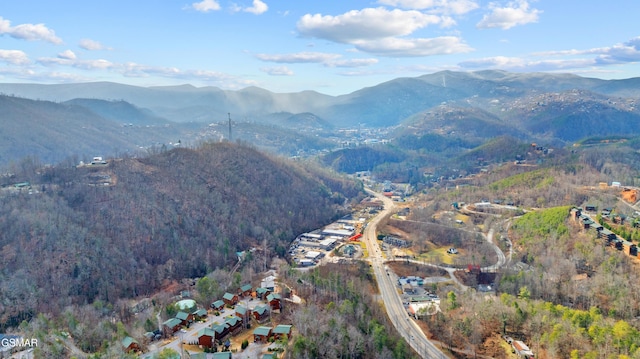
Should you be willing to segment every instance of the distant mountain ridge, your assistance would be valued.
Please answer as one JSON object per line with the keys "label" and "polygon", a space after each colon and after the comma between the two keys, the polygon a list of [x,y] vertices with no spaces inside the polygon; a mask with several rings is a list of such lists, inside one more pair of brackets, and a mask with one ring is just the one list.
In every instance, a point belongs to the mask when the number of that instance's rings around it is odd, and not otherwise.
{"label": "distant mountain ridge", "polygon": [[[526,141],[547,141],[561,145],[596,135],[616,135],[635,136],[640,134],[640,111],[636,103],[640,98],[640,78],[609,80],[582,77],[570,74],[518,73],[491,70],[474,72],[444,71],[412,78],[399,78],[343,95],[331,96],[312,91],[292,93],[274,93],[256,86],[234,91],[210,87],[178,86],[142,87],[106,82],[49,85],[35,84],[0,84],[0,119],[4,122],[0,132],[0,165],[34,154],[46,161],[57,161],[75,154],[85,155],[124,152],[172,143],[188,137],[195,141],[226,138],[231,134],[227,124],[230,117],[234,126],[245,123],[243,137],[252,143],[267,142],[270,149],[285,145],[310,142],[296,137],[295,132],[314,138],[322,138],[335,129],[350,127],[395,127],[399,136],[432,134],[448,137],[454,141],[479,144],[498,136],[510,136]],[[285,153],[294,155],[300,146],[288,146]],[[271,126],[268,137],[259,130],[260,126]],[[325,147],[307,148],[311,151],[329,149]]]}
{"label": "distant mountain ridge", "polygon": [[397,124],[411,115],[444,102],[459,101],[472,97],[493,97],[512,98],[538,92],[559,92],[575,89],[586,90],[609,96],[640,97],[640,77],[621,80],[604,80],[568,74],[518,73],[490,70],[492,71],[464,72],[444,71],[413,78],[399,78],[343,95],[331,96],[312,91],[292,93],[275,93],[256,87],[250,87],[237,91],[223,90],[216,87],[194,87],[190,85],[155,87],[139,87],[107,82],[49,85],[0,83],[0,93],[22,97],[60,102],[80,98],[111,100],[123,100],[141,108],[150,109],[158,116],[174,122],[197,122],[218,121],[225,118],[228,112],[236,116],[257,119],[272,113],[287,112],[294,114],[306,112],[314,114],[337,126],[351,125],[362,123],[373,126],[385,126]]}

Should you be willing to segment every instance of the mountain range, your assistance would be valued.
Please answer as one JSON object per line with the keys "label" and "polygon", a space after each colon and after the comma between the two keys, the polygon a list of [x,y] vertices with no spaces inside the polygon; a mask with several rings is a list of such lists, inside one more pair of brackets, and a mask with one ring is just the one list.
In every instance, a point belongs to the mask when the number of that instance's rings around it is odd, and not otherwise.
{"label": "mountain range", "polygon": [[[141,87],[105,82],[49,85],[0,83],[0,107],[3,124],[0,134],[0,164],[31,155],[47,161],[59,161],[73,155],[112,154],[163,145],[229,137],[244,140],[259,146],[265,137],[269,137],[270,149],[284,143],[288,145],[287,154],[294,154],[301,148],[291,145],[299,135],[308,144],[305,136],[326,138],[338,128],[382,128],[397,127],[396,135],[409,134],[420,136],[428,133],[459,137],[479,143],[503,134],[526,140],[565,144],[595,135],[621,135],[634,136],[640,133],[640,111],[636,105],[640,92],[640,78],[609,80],[582,77],[570,74],[514,73],[499,71],[460,72],[445,71],[412,78],[399,78],[341,96],[331,96],[312,91],[293,93],[274,93],[254,86],[234,92],[213,87],[196,88],[190,85],[159,87]],[[245,124],[244,129],[232,136],[231,125]],[[272,136],[264,136],[264,125],[274,129]],[[326,143],[317,145],[313,150],[322,150]]]}

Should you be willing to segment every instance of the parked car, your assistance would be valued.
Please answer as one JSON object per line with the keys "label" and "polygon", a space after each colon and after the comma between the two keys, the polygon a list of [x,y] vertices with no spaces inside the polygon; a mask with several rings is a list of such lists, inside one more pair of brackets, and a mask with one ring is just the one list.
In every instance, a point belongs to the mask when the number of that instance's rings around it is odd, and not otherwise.
{"label": "parked car", "polygon": [[451,247],[451,249],[450,247],[447,251],[448,254],[457,254],[458,252],[456,248]]}

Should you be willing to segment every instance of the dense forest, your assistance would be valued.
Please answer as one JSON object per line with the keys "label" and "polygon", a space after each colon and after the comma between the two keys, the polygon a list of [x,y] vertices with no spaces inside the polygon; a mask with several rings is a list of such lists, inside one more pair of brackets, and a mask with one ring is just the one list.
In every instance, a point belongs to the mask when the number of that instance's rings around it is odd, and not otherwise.
{"label": "dense forest", "polygon": [[67,305],[90,303],[99,300],[112,303],[119,299],[152,293],[168,282],[184,278],[200,277],[219,267],[230,266],[237,261],[236,252],[258,247],[272,254],[283,254],[287,245],[298,234],[321,226],[345,213],[347,200],[359,195],[360,189],[353,183],[322,171],[270,157],[246,146],[226,143],[209,143],[195,149],[178,149],[164,151],[142,158],[124,158],[111,161],[104,165],[40,168],[28,160],[21,166],[22,172],[5,181],[30,182],[29,192],[7,185],[2,192],[0,211],[0,256],[3,266],[1,271],[0,314],[3,327],[15,325],[39,312],[58,313]]}

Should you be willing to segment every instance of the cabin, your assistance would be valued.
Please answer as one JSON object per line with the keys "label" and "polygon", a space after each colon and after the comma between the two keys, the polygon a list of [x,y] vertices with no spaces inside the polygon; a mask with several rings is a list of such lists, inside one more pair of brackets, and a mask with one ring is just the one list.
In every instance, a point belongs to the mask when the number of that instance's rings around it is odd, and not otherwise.
{"label": "cabin", "polygon": [[225,304],[229,306],[233,306],[237,304],[239,300],[239,299],[238,295],[236,295],[226,292],[223,296],[223,300]]}
{"label": "cabin", "polygon": [[173,336],[174,333],[178,331],[181,327],[181,320],[180,320],[176,318],[172,318],[162,323],[164,324],[162,326],[164,336],[167,337]]}
{"label": "cabin", "polygon": [[255,307],[252,312],[252,314],[255,320],[259,322],[263,322],[265,320],[269,317],[269,311],[267,306],[260,305],[260,306]]}
{"label": "cabin", "polygon": [[228,328],[226,324],[216,325],[215,324],[211,327],[214,332],[214,339],[216,340],[223,341],[221,340],[229,334],[229,332]]}
{"label": "cabin", "polygon": [[262,300],[263,300],[267,297],[266,296],[272,292],[271,290],[265,287],[260,287],[256,289],[256,297]]}
{"label": "cabin", "polygon": [[271,336],[272,329],[270,327],[260,326],[255,329],[253,333],[254,337],[254,342],[265,343],[266,343]]}
{"label": "cabin", "polygon": [[139,343],[136,340],[131,337],[127,336],[122,341],[122,346],[125,353],[129,353],[141,351]]}
{"label": "cabin", "polygon": [[198,339],[198,345],[202,346],[204,348],[212,348],[214,345],[215,336],[215,332],[212,328],[206,327],[201,330],[197,333]]}
{"label": "cabin", "polygon": [[225,302],[222,300],[218,300],[210,304],[212,309],[217,310],[219,311],[224,309]]}
{"label": "cabin", "polygon": [[241,286],[238,291],[239,295],[243,297],[251,296],[252,291],[252,287],[251,284],[246,284],[242,286]]}
{"label": "cabin", "polygon": [[267,302],[268,302],[271,309],[272,310],[278,310],[282,309],[282,298],[280,294],[276,293],[272,293],[267,296]]}
{"label": "cabin", "polygon": [[237,330],[242,328],[243,320],[241,317],[233,316],[234,315],[230,316],[225,319],[225,323],[227,327],[229,332],[232,333],[236,331]]}
{"label": "cabin", "polygon": [[249,310],[246,307],[239,305],[235,307],[235,316],[242,318],[247,318],[245,317],[249,314]]}
{"label": "cabin", "polygon": [[232,357],[232,353],[228,351],[224,352],[221,352],[213,353],[211,357],[211,359],[231,359]]}
{"label": "cabin", "polygon": [[205,319],[208,315],[208,314],[207,310],[203,309],[198,309],[192,313],[193,320],[195,320],[197,321]]}
{"label": "cabin", "polygon": [[278,340],[282,338],[289,338],[291,337],[292,327],[291,325],[284,325],[280,324],[282,325],[278,325],[273,329],[272,333],[275,340]]}
{"label": "cabin", "polygon": [[175,318],[179,320],[180,320],[180,324],[183,326],[189,327],[190,325],[193,321],[193,315],[190,313],[188,313],[181,311],[176,314]]}

